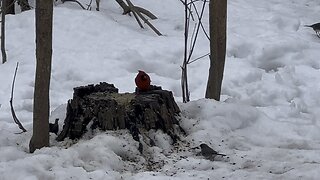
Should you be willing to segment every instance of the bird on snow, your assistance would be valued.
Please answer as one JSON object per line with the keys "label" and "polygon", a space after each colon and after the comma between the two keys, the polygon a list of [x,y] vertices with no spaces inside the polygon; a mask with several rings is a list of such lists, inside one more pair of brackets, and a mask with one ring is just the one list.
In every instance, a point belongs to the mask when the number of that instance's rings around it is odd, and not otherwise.
{"label": "bird on snow", "polygon": [[218,155],[223,156],[227,156],[224,154],[218,153],[218,152],[214,150],[206,144],[203,143],[201,144],[200,145],[202,157],[203,155],[205,158],[213,161],[216,156]]}
{"label": "bird on snow", "polygon": [[143,71],[141,70],[139,70],[137,75],[135,79],[135,83],[137,87],[137,92],[141,92],[150,90],[150,85],[151,81],[149,75]]}
{"label": "bird on snow", "polygon": [[314,23],[316,24],[309,25],[305,25],[305,27],[310,27],[315,31],[317,36],[320,38],[320,23]]}
{"label": "bird on snow", "polygon": [[55,123],[49,123],[49,132],[55,133],[57,136],[57,134],[59,130],[59,125],[58,124],[59,118],[56,118],[55,121]]}

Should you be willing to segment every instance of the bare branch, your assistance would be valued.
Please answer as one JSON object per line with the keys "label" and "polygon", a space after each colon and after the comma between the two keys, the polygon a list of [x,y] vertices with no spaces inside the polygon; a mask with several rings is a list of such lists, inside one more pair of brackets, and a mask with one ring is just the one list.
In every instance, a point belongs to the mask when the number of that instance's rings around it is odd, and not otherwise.
{"label": "bare branch", "polygon": [[[193,2],[192,5],[193,5],[198,19],[198,23],[200,23],[202,29],[208,40],[210,40],[210,38],[205,29],[202,22],[202,16],[200,15],[199,14],[198,10]],[[204,9],[203,7],[202,11],[202,13]],[[203,2],[205,3],[208,1]]]}
{"label": "bare branch", "polygon": [[[189,3],[182,1],[184,0],[179,0],[185,7],[186,9],[187,7],[187,11],[188,10],[190,15],[191,15],[192,20],[194,21],[194,19],[191,8],[189,7]],[[185,6],[186,5],[188,6]]]}
{"label": "bare branch", "polygon": [[[91,5],[93,0],[90,0],[89,4],[86,4],[87,6],[86,10],[90,10],[91,12]],[[98,11],[99,11],[99,8],[95,9]]]}
{"label": "bare branch", "polygon": [[14,86],[17,72],[19,63],[17,61],[17,63],[14,75],[12,86],[11,94],[10,103],[12,116],[14,121],[23,132],[26,132],[27,131],[20,122],[15,113],[13,106],[13,98]]}
{"label": "bare branch", "polygon": [[[196,26],[197,28],[197,23],[196,23],[193,29],[191,37],[190,42],[193,42],[195,37],[196,29],[197,29]],[[192,49],[192,43],[190,43],[190,45],[189,49]]]}
{"label": "bare branch", "polygon": [[[123,10],[123,15],[130,14],[128,13],[132,12],[132,8],[126,4],[123,0],[116,0],[116,1],[120,6]],[[135,7],[137,11],[142,13],[143,14],[147,16],[151,19],[153,20],[158,18],[154,15],[154,14],[147,10],[141,7],[137,6],[132,5],[134,6],[132,7]]]}
{"label": "bare branch", "polygon": [[194,1],[191,0],[188,4],[187,2],[188,5],[193,4],[196,2],[200,1],[205,2],[209,2],[209,0],[192,0]]}
{"label": "bare branch", "polygon": [[130,0],[126,0],[129,6],[133,12],[137,13],[137,14],[144,22],[145,23],[158,35],[160,36],[162,35],[159,30],[158,30],[144,17],[140,12],[136,10],[135,6],[132,4]]}
{"label": "bare branch", "polygon": [[203,4],[201,12],[199,19],[199,24],[198,22],[197,28],[194,39],[192,43],[192,44],[189,54],[187,62],[187,64],[190,60],[195,47],[196,42],[198,34],[199,34],[200,24],[202,23],[200,23],[202,19],[203,16],[206,3],[206,1],[204,1]]}
{"label": "bare branch", "polygon": [[133,5],[130,1],[128,3],[128,0],[127,0],[128,6],[129,4],[129,10],[130,8],[136,20],[140,27],[144,29],[144,27],[141,22],[139,18],[138,19],[137,11],[136,11],[134,6]]}
{"label": "bare branch", "polygon": [[139,12],[146,15],[147,16],[151,19],[153,20],[158,18],[154,15],[154,14],[147,10],[143,8],[138,6],[134,6],[138,12]]}
{"label": "bare branch", "polygon": [[[206,56],[207,56],[207,54],[198,58],[191,60],[192,55],[194,51],[198,36],[200,28],[201,27],[209,40],[209,37],[206,32],[201,21],[204,13],[206,3],[209,1],[205,0],[192,0],[188,2],[188,0],[180,0],[180,2],[182,2],[184,6],[185,16],[185,21],[184,42],[184,56],[183,63],[181,67],[182,71],[181,80],[182,94],[183,102],[185,103],[189,101],[190,101],[190,94],[188,86],[188,75],[187,70],[188,64],[190,64]],[[190,23],[190,19],[194,20],[193,16],[192,15],[192,8],[194,8],[197,15],[197,19],[198,21],[195,25],[193,29],[190,41],[190,45],[189,45],[188,44],[189,34]],[[194,2],[198,2],[199,1],[203,2],[201,13],[199,14],[198,10]],[[190,46],[189,51],[187,47]]]}
{"label": "bare branch", "polygon": [[188,64],[190,64],[205,57],[210,55],[210,53],[208,53],[199,57],[189,61]]}

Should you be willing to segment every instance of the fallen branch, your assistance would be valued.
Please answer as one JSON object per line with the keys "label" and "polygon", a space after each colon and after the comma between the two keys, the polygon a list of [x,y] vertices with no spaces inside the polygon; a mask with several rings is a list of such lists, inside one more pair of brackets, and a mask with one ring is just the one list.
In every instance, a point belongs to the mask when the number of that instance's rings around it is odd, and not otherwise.
{"label": "fallen branch", "polygon": [[[132,10],[132,12],[136,20],[140,27],[144,29],[144,27],[141,22],[136,12],[137,11]],[[131,8],[129,4],[130,10]]]}
{"label": "fallen branch", "polygon": [[[86,4],[87,6],[86,10],[90,10],[90,12],[92,8],[91,7],[92,1],[94,0],[90,0],[89,4]],[[99,8],[97,6],[96,10],[99,11]]]}
{"label": "fallen branch", "polygon": [[[134,6],[133,4],[133,6],[136,10],[137,11],[147,16],[151,19],[153,20],[158,18],[154,15],[154,14],[147,10],[141,7],[137,6]],[[123,0],[116,0],[116,1],[120,6],[123,10],[123,15],[130,14],[128,13],[132,12],[132,8],[126,4]]]}
{"label": "fallen branch", "polygon": [[126,0],[129,6],[132,11],[133,12],[134,12],[148,25],[157,35],[162,36],[162,35],[159,30],[156,29],[146,18],[142,15],[140,11],[139,12],[133,4],[132,4],[130,0]]}
{"label": "fallen branch", "polygon": [[62,0],[62,4],[63,3],[67,1],[74,2],[78,4],[82,9],[86,10],[86,9],[79,1],[75,0]]}
{"label": "fallen branch", "polygon": [[14,121],[23,132],[20,133],[22,133],[27,131],[20,122],[15,113],[13,106],[13,97],[14,87],[16,76],[16,75],[18,68],[18,63],[19,65],[18,61],[16,67],[13,80],[12,87],[10,102],[12,116]]}
{"label": "fallen branch", "polygon": [[147,16],[151,19],[153,20],[158,18],[157,17],[149,11],[143,8],[138,6],[134,6],[135,9],[139,12]]}

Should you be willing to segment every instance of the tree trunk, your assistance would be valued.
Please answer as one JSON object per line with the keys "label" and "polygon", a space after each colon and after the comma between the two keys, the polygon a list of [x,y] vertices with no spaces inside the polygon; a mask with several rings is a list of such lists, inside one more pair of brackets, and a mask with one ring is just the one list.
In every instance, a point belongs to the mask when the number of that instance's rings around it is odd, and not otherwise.
{"label": "tree trunk", "polygon": [[[1,45],[2,59],[2,63],[4,63],[8,60],[7,59],[5,48],[5,17],[6,13],[3,13],[1,15]],[[3,0],[2,3],[2,4],[1,8],[2,12],[5,12],[7,6],[6,5],[7,1],[5,0]]]}
{"label": "tree trunk", "polygon": [[74,88],[73,99],[68,102],[66,117],[64,124],[63,129],[56,139],[60,141],[67,137],[71,139],[79,138],[91,128],[92,129],[98,128],[102,130],[109,130],[128,129],[134,140],[141,142],[140,141],[139,135],[152,129],[159,130],[159,129],[170,136],[174,142],[177,140],[177,136],[175,128],[179,123],[176,117],[180,112],[179,108],[175,102],[172,92],[166,90],[162,90],[161,87],[152,86],[152,89],[146,92],[134,93],[118,93],[118,89],[113,86],[115,85],[102,82],[97,85],[91,85]]}
{"label": "tree trunk", "polygon": [[224,69],[225,62],[226,48],[226,35],[227,13],[227,0],[210,0],[209,9],[210,38],[210,65],[208,81],[206,92],[206,98],[214,99],[218,101],[220,100],[221,89]]}
{"label": "tree trunk", "polygon": [[33,135],[30,142],[29,147],[31,153],[38,149],[44,147],[49,146],[49,103],[49,91],[51,70],[52,48],[52,32],[53,10],[53,4],[51,0],[36,0],[36,10],[35,14],[36,24],[36,59],[37,57],[34,97],[33,122]]}

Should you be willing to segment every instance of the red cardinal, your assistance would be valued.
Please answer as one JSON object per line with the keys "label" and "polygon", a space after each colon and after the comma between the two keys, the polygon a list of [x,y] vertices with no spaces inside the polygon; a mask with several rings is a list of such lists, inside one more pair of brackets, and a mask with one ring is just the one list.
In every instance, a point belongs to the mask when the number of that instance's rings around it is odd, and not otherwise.
{"label": "red cardinal", "polygon": [[151,81],[149,75],[147,74],[143,71],[139,70],[138,72],[139,72],[136,77],[135,80],[136,85],[139,91],[146,91],[150,89],[150,83]]}

